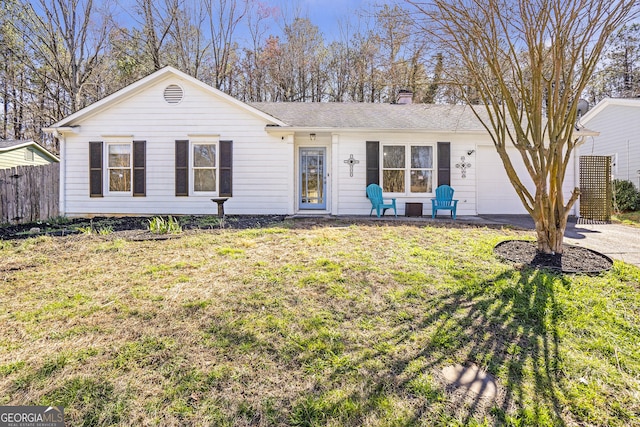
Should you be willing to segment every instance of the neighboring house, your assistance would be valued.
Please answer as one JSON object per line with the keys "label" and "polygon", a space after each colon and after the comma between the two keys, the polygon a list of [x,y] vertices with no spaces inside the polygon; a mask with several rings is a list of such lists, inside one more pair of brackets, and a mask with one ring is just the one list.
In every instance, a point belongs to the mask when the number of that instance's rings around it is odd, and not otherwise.
{"label": "neighboring house", "polygon": [[33,166],[59,162],[57,157],[38,144],[31,140],[20,140],[16,141],[0,141],[0,169],[5,169],[20,166]]}
{"label": "neighboring house", "polygon": [[[403,214],[407,202],[423,202],[423,214],[430,214],[430,199],[438,185],[447,183],[454,187],[460,216],[487,213],[516,214],[526,213],[510,184],[489,135],[468,107],[443,105],[338,103],[257,103],[249,105],[170,67],[166,67],[44,129],[60,140],[61,166],[60,212],[69,216],[171,214],[209,214],[217,212],[212,198],[230,198],[223,207],[228,214],[303,214],[368,215],[371,206],[364,191],[368,183],[377,182],[383,187],[385,197],[397,197],[398,214]],[[577,169],[572,161],[565,184],[567,196],[577,181]],[[526,176],[521,163],[517,168]]]}
{"label": "neighboring house", "polygon": [[612,157],[612,174],[614,179],[627,180],[633,182],[638,189],[640,189],[640,99],[616,99],[608,98],[601,101],[583,116],[580,123],[589,128],[596,129],[600,132],[600,136],[588,139],[581,149],[581,155],[599,155]]}

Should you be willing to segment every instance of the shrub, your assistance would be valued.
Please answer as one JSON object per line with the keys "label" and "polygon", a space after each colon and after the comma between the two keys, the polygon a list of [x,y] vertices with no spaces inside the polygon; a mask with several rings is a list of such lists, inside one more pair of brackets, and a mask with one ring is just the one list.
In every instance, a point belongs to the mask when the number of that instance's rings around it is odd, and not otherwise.
{"label": "shrub", "polygon": [[149,229],[152,233],[159,234],[174,234],[182,232],[182,227],[177,219],[170,216],[166,220],[161,217],[155,217],[149,220]]}
{"label": "shrub", "polygon": [[614,210],[618,212],[633,211],[640,209],[640,192],[635,187],[632,182],[623,180],[613,180],[613,204]]}
{"label": "shrub", "polygon": [[87,235],[91,235],[95,232],[94,231],[92,224],[88,226],[81,226],[77,227],[77,230],[81,233]]}
{"label": "shrub", "polygon": [[107,226],[103,226],[98,229],[97,232],[100,235],[109,235],[113,233],[114,231],[113,227],[109,225],[105,225]]}

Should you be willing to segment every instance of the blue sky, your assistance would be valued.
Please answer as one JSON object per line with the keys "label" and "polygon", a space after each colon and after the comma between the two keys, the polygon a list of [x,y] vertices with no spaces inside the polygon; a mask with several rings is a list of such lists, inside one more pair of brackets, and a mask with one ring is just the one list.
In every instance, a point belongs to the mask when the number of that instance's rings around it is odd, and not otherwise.
{"label": "blue sky", "polygon": [[[277,7],[281,13],[277,22],[271,21],[267,34],[279,35],[284,21],[282,17],[283,14],[289,23],[297,13],[300,17],[308,17],[312,23],[318,26],[324,37],[325,41],[330,42],[341,37],[340,32],[346,21],[356,22],[359,14],[363,13],[368,16],[367,11],[371,12],[381,5],[394,3],[398,0],[254,0],[254,5],[260,3],[270,7]],[[115,0],[117,18],[130,25],[134,22],[141,24],[140,18],[134,16],[133,6],[137,0]],[[242,24],[237,30],[236,36],[243,38]],[[352,29],[351,34],[356,30]],[[188,5],[190,0],[186,0]]]}
{"label": "blue sky", "polygon": [[325,37],[325,40],[331,40],[339,38],[340,26],[340,22],[343,23],[356,17],[356,14],[362,11],[372,10],[374,6],[386,3],[392,3],[392,1],[358,0],[261,0],[265,3],[278,7],[285,13],[293,13],[294,9],[299,9],[301,16],[309,18],[314,24],[318,26]]}

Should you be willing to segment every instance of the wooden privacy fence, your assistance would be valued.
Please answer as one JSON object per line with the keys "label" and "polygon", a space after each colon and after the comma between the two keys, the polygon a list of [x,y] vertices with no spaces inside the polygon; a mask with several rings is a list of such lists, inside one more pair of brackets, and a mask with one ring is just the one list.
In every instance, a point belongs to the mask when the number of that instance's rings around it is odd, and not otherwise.
{"label": "wooden privacy fence", "polygon": [[0,170],[0,223],[26,223],[55,217],[59,215],[59,162],[40,166],[21,166]]}

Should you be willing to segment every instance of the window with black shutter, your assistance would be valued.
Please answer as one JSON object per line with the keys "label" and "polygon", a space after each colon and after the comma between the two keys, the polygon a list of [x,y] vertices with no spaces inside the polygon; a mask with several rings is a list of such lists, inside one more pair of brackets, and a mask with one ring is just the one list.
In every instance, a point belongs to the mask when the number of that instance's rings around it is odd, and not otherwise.
{"label": "window with black shutter", "polygon": [[233,162],[232,153],[233,142],[229,140],[223,141],[217,141],[213,139],[200,139],[196,141],[182,140],[176,140],[175,162],[176,190],[176,196],[205,196],[232,197],[232,166]]}

